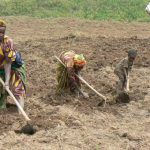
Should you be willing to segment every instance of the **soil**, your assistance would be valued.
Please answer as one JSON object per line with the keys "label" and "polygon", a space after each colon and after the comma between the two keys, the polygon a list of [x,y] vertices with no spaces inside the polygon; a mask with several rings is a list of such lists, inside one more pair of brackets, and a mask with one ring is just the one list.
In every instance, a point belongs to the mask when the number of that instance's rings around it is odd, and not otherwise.
{"label": "soil", "polygon": [[[17,150],[103,150],[148,150],[150,147],[150,100],[150,74],[150,23],[134,23],[107,22],[83,20],[62,18],[50,20],[51,19],[38,19],[26,17],[3,17],[8,22],[7,33],[14,41],[18,50],[20,51],[25,61],[27,70],[27,96],[25,102],[25,110],[31,119],[33,124],[36,128],[37,132],[32,135],[27,135],[16,131],[20,130],[26,123],[22,115],[19,115],[15,106],[11,105],[6,110],[0,110],[0,150],[6,150],[10,149]],[[90,97],[87,100],[82,97],[74,97],[73,95],[65,94],[62,96],[56,95],[56,72],[57,62],[53,56],[58,55],[64,50],[73,50],[78,53],[83,53],[86,57],[87,61],[87,65],[81,74],[83,78],[99,92],[108,97],[111,104],[106,104],[105,107],[97,105],[103,100],[83,84],[84,91],[88,92]],[[118,80],[113,71],[116,64],[122,59],[127,56],[128,49],[138,49],[138,55],[130,77],[130,103],[113,103],[116,81]]]}

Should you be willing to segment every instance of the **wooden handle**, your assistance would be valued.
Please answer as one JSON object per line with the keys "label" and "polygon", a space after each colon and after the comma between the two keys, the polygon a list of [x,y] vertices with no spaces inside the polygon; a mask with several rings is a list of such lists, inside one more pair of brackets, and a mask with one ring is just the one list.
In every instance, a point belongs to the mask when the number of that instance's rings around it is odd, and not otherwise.
{"label": "wooden handle", "polygon": [[[27,121],[30,121],[30,119],[27,115],[23,109],[20,105],[19,103],[12,93],[9,89],[5,88],[6,90],[13,99],[17,106],[20,110],[23,115]],[[5,85],[4,81],[0,78],[0,81],[3,86],[4,88],[5,86]]]}
{"label": "wooden handle", "polygon": [[97,91],[91,86],[80,76],[76,75],[80,80],[84,83],[93,91],[103,99],[106,100],[107,98],[103,95],[101,94]]}
{"label": "wooden handle", "polygon": [[[97,91],[85,81],[82,77],[77,75],[78,74],[75,74],[79,79],[93,91],[99,96],[106,101],[107,98],[103,95],[101,94]],[[60,63],[66,67],[64,63],[56,56],[54,56]]]}
{"label": "wooden handle", "polygon": [[129,76],[128,74],[126,86],[126,90],[129,91]]}

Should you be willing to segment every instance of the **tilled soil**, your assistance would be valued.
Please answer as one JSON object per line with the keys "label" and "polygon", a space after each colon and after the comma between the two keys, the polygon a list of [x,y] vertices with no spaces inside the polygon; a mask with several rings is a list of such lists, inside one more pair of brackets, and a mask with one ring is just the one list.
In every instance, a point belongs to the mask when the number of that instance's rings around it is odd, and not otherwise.
{"label": "tilled soil", "polygon": [[[150,24],[146,23],[130,23],[108,22],[104,22],[70,19],[56,19],[52,20],[36,19],[25,17],[7,17],[8,27],[7,34],[14,39],[17,49],[21,51],[23,57],[26,63],[27,73],[27,96],[25,106],[25,110],[32,120],[32,124],[36,127],[37,131],[34,135],[28,135],[16,132],[22,128],[26,123],[22,115],[18,115],[17,110],[15,106],[11,106],[4,110],[0,110],[0,149],[29,150],[79,150],[122,150],[126,149],[133,150],[147,150],[150,146],[150,111],[149,107],[150,91],[150,54],[149,50],[150,44]],[[73,50],[79,53],[83,53],[86,57],[88,63],[86,67],[81,73],[84,79],[98,91],[108,97],[110,102],[104,107],[97,105],[103,100],[84,85],[83,86],[84,91],[88,92],[90,97],[89,99],[80,98],[65,94],[61,96],[55,94],[56,86],[56,72],[57,62],[53,56],[58,55],[64,50]],[[122,59],[127,56],[127,51],[132,48],[137,49],[138,55],[131,76],[131,81],[130,86],[131,90],[130,94],[131,102],[126,104],[116,104],[112,102],[115,95],[115,86],[117,79],[113,72],[115,65]]]}

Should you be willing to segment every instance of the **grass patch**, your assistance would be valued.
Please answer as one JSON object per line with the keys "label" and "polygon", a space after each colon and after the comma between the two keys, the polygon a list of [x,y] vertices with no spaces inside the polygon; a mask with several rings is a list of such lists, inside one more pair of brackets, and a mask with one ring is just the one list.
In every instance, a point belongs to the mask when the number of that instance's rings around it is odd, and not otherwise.
{"label": "grass patch", "polygon": [[145,12],[145,8],[146,6],[149,2],[149,0],[1,0],[0,7],[1,12],[0,15],[3,16],[29,16],[41,18],[46,18],[67,17],[75,17],[88,19],[95,20],[107,20],[128,21],[150,21],[150,16]]}

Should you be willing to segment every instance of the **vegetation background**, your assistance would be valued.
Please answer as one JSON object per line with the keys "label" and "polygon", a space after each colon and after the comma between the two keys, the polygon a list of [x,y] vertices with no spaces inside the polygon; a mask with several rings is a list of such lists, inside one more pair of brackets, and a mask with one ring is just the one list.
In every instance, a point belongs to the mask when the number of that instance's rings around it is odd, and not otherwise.
{"label": "vegetation background", "polygon": [[134,21],[149,22],[150,20],[150,16],[146,15],[145,14],[145,8],[146,6],[149,2],[149,0],[1,0],[0,5],[0,16],[30,16],[40,18],[48,18],[65,17],[69,17],[73,18],[75,17],[93,20],[108,20],[127,21]]}

